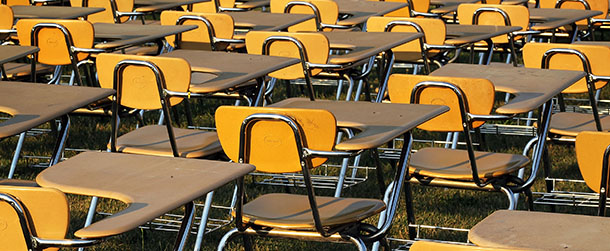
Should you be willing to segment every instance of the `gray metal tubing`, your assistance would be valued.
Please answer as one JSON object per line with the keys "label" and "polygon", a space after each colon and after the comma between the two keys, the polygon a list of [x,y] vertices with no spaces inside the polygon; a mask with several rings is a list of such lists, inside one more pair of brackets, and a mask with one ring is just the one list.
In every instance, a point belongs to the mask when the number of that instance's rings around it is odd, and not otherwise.
{"label": "gray metal tubing", "polygon": [[[386,204],[389,203],[389,199],[392,191],[391,187],[393,187],[395,181],[392,181],[388,186],[385,191],[383,200]],[[380,228],[384,225],[386,218],[387,210],[385,210],[380,213],[380,215],[377,227]],[[380,241],[375,241],[377,242],[374,242],[371,250],[376,251],[378,251],[380,246]]]}
{"label": "gray metal tubing", "polygon": [[[65,41],[73,68],[73,71],[72,71],[77,79],[77,83],[82,87],[82,81],[77,65],[77,56],[76,56],[73,44],[74,44],[71,36],[68,30],[63,26],[59,24],[53,23],[41,23],[34,25],[31,31],[31,45],[38,46],[38,34],[42,28],[54,28],[59,30],[63,33]],[[32,60],[32,78],[35,83],[35,67],[37,59],[37,52]]]}
{"label": "gray metal tubing", "polygon": [[199,251],[201,248],[201,246],[203,238],[207,225],[208,218],[211,207],[214,191],[210,191],[206,196],[204,207],[202,213],[200,220],[200,223],[197,234],[194,249],[195,251]]}
{"label": "gray metal tubing", "polygon": [[[364,80],[362,78],[360,79],[359,79],[357,88],[356,93],[354,99],[354,101],[359,101],[360,96],[362,92],[363,84]],[[369,73],[372,68],[374,64],[375,57],[371,57],[369,60],[369,62],[363,67],[362,72],[364,74]]]}
{"label": "gray metal tubing", "polygon": [[[188,15],[186,15],[179,17],[176,22],[176,25],[183,25],[185,21],[192,20],[200,21],[204,23],[208,30],[208,35],[212,51],[215,51],[215,45],[214,47],[215,37],[215,32],[214,28],[212,24],[207,18],[200,16]],[[180,47],[179,45],[181,41],[181,33],[178,33],[175,35],[176,47]]]}
{"label": "gray metal tubing", "polygon": [[342,74],[342,75],[348,82],[348,87],[346,95],[346,101],[350,101],[351,99],[351,94],[352,96],[354,82],[352,78],[347,74]]}
{"label": "gray metal tubing", "polygon": [[357,247],[358,251],[366,251],[367,249],[366,245],[365,244],[362,239],[353,236],[347,235],[345,236]]}
{"label": "gray metal tubing", "polygon": [[457,147],[459,135],[459,132],[454,132],[452,136],[451,149],[456,149]]}
{"label": "gray metal tubing", "polygon": [[63,115],[65,116],[62,116],[60,122],[61,120],[58,136],[53,150],[53,154],[51,159],[48,166],[52,166],[56,164],[60,161],[63,154],[65,148],[65,144],[69,133],[70,123],[71,125],[68,115]]}
{"label": "gray metal tubing", "polygon": [[336,188],[334,195],[334,197],[340,197],[341,195],[342,190],[346,173],[347,169],[347,168],[349,165],[349,158],[343,158],[341,166],[341,168],[337,183]]}
{"label": "gray metal tubing", "polygon": [[221,239],[218,245],[217,250],[220,251],[224,250],[226,243],[232,236],[240,233],[238,229],[236,228],[232,228],[234,229],[229,230]]}
{"label": "gray metal tubing", "polygon": [[515,210],[516,208],[516,203],[515,199],[514,194],[511,190],[503,186],[500,186],[500,191],[502,192],[508,197],[509,201],[509,207],[506,209],[511,210]]}
{"label": "gray metal tubing", "polygon": [[185,207],[184,217],[181,224],[176,240],[173,250],[176,251],[181,251],[183,250],[187,240],[192,224],[194,217],[194,211],[195,206],[193,201],[187,203],[183,206]]}
{"label": "gray metal tubing", "polygon": [[386,54],[390,55],[390,59],[387,66],[386,73],[384,77],[383,84],[382,82],[375,102],[380,103],[382,101],[386,91],[387,91],[387,84],[391,70],[392,67],[394,63],[395,58],[393,52],[388,50]]}
{"label": "gray metal tubing", "polygon": [[[528,142],[524,148],[522,155],[527,156],[527,154],[535,143],[536,143],[538,139],[536,136],[529,141]],[[523,168],[521,168],[518,172],[517,177],[521,179],[523,179],[525,173],[525,169]],[[516,202],[517,200],[518,202],[520,194],[518,193],[517,192],[514,196]]]}
{"label": "gray metal tubing", "polygon": [[290,10],[295,6],[305,6],[310,8],[314,13],[316,25],[316,30],[321,31],[322,27],[322,22],[320,12],[316,5],[313,4],[309,2],[299,1],[294,1],[287,3],[284,9],[284,13],[290,13]]}
{"label": "gray metal tubing", "polygon": [[13,157],[10,168],[9,173],[7,178],[10,179],[13,177],[18,161],[24,142],[26,136],[26,132],[21,132],[23,133],[20,133],[17,145]]}

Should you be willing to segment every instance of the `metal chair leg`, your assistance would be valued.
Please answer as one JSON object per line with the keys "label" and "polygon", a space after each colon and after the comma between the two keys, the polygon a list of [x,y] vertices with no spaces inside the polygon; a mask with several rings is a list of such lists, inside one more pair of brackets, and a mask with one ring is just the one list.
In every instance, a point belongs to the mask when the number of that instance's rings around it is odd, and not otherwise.
{"label": "metal chair leg", "polygon": [[516,208],[516,202],[515,197],[513,191],[508,188],[504,187],[505,186],[500,186],[500,191],[502,192],[508,197],[509,201],[509,207],[506,209],[511,210],[515,210]]}
{"label": "metal chair leg", "polygon": [[233,235],[239,234],[239,230],[237,228],[233,228],[224,235],[221,239],[218,245],[217,250],[220,251],[224,250],[226,243],[227,242],[231,239]]}
{"label": "metal chair leg", "polygon": [[9,173],[7,178],[11,180],[13,176],[17,165],[21,150],[23,146],[26,135],[26,132],[22,132],[19,136],[19,138],[15,151],[11,164]]}
{"label": "metal chair leg", "polygon": [[361,239],[357,237],[347,235],[348,239],[358,248],[358,251],[366,251],[367,249],[366,245],[365,244]]}
{"label": "metal chair leg", "polygon": [[177,236],[176,239],[173,250],[176,251],[181,251],[183,250],[189,235],[192,224],[194,217],[194,211],[195,206],[193,201],[187,203],[183,206],[185,207],[184,216]]}
{"label": "metal chair leg", "polygon": [[199,251],[201,248],[202,240],[206,230],[208,217],[212,202],[214,192],[212,191],[213,192],[209,192],[206,196],[205,204],[203,209],[198,230],[195,244],[194,249],[195,251]]}

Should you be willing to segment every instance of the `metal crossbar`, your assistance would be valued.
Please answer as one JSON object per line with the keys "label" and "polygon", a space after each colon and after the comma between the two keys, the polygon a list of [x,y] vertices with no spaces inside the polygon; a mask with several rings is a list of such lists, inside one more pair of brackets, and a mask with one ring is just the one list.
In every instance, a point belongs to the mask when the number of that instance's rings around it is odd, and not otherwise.
{"label": "metal crossbar", "polygon": [[[321,173],[311,175],[311,180],[314,188],[327,189],[336,189],[340,177],[334,174],[339,172],[341,165],[329,164],[325,164],[315,169]],[[261,177],[263,179],[254,183],[258,184],[294,187],[304,187],[304,183],[302,174],[298,173],[270,174],[264,173],[252,173],[249,175]],[[367,180],[368,176],[369,170],[375,170],[375,167],[359,166],[348,166],[345,178],[344,177],[343,189],[354,186]]]}
{"label": "metal crossbar", "polygon": [[[417,231],[415,240],[409,240],[389,237],[387,238],[390,243],[394,242],[399,243],[397,247],[392,250],[397,251],[405,251],[409,250],[410,246],[416,241],[422,240],[443,243],[451,244],[472,245],[472,244],[467,238],[468,232],[469,234],[470,229],[456,228],[450,227],[434,226],[426,225],[410,224],[409,227],[414,227]],[[440,240],[423,238],[422,230],[448,231],[465,233],[466,238],[466,242],[452,241]]]}
{"label": "metal crossbar", "polygon": [[[583,185],[586,184],[584,180],[552,178],[545,178],[545,181],[550,181],[552,185],[552,189],[551,192],[533,192],[534,196],[539,196],[534,201],[535,204],[579,207],[584,207],[595,208],[599,207],[599,196],[597,193],[582,191],[564,191],[557,188],[559,183]],[[610,208],[610,204],[605,207]]]}

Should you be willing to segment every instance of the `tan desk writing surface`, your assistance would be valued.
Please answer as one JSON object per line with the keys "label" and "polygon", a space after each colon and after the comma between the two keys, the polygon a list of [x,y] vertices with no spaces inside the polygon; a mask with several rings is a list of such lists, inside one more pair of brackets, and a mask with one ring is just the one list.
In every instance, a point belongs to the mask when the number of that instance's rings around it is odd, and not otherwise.
{"label": "tan desk writing surface", "polygon": [[228,14],[234,19],[235,27],[244,28],[251,30],[255,30],[278,31],[287,29],[290,26],[306,21],[315,17],[314,15],[304,14],[271,13],[267,12],[251,11],[245,12],[223,12],[223,14]]}
{"label": "tan desk writing surface", "polygon": [[250,0],[248,1],[236,1],[236,7],[239,8],[251,10],[259,7],[265,7],[270,5],[270,0]]}
{"label": "tan desk writing surface", "polygon": [[80,17],[84,17],[91,14],[103,11],[103,8],[74,7],[56,6],[12,6],[13,13],[15,19],[29,19],[33,18],[48,19],[74,19]]}
{"label": "tan desk writing surface", "polygon": [[180,6],[185,5],[193,4],[203,2],[207,2],[211,0],[135,0],[134,3],[137,8],[134,10],[137,12],[157,12],[159,11],[173,9]]}
{"label": "tan desk writing surface", "polygon": [[476,245],[488,247],[517,248],[524,248],[538,250],[610,250],[607,239],[610,235],[610,218],[605,217],[526,211],[515,211],[501,210],[493,213],[474,226],[470,231],[468,236],[470,241]]}
{"label": "tan desk writing surface", "polygon": [[168,57],[176,57],[186,59],[189,63],[193,72],[191,82],[190,91],[194,93],[211,93],[233,88],[250,80],[264,76],[269,73],[274,71],[300,62],[300,60],[295,58],[289,58],[247,54],[220,52],[215,52],[191,50],[175,50],[162,56]]}
{"label": "tan desk writing surface", "polygon": [[335,64],[345,64],[354,63],[359,61],[376,55],[381,52],[389,50],[397,46],[412,41],[424,35],[420,33],[409,33],[387,32],[320,32],[328,38],[331,48],[336,48],[335,46],[343,48],[348,48],[352,49],[348,53],[340,55],[331,55],[328,63]]}
{"label": "tan desk writing surface", "polygon": [[208,160],[179,158],[103,152],[85,152],[42,171],[36,178],[36,182],[44,187],[52,187],[68,193],[117,199],[130,205],[127,208],[113,215],[75,232],[75,236],[82,238],[100,238],[119,234],[139,226],[154,218],[193,200],[225,184],[254,170],[254,166],[250,165]]}
{"label": "tan desk writing surface", "polygon": [[0,123],[0,138],[4,138],[10,136],[18,134],[32,128],[96,101],[109,96],[113,94],[115,90],[87,87],[51,85],[36,83],[12,82],[0,81],[0,112],[7,113],[13,117]]}
{"label": "tan desk writing surface", "polygon": [[351,15],[346,19],[340,20],[336,23],[339,25],[355,26],[366,22],[369,17],[376,16],[381,16],[388,13],[399,9],[408,6],[406,3],[396,2],[376,1],[354,0],[334,0],[338,5],[340,15],[341,14],[346,14]]}
{"label": "tan desk writing surface", "polygon": [[349,151],[374,148],[386,143],[397,137],[398,137],[430,119],[448,111],[448,107],[444,106],[412,104],[399,104],[377,103],[358,101],[359,102],[347,101],[335,101],[321,100],[311,101],[301,98],[292,98],[281,101],[269,106],[280,107],[320,109],[324,109],[330,111],[337,118],[337,127],[342,127],[355,129],[359,131],[353,138],[342,142],[336,145],[336,150],[342,150]]}
{"label": "tan desk writing surface", "polygon": [[127,24],[94,23],[95,39],[112,40],[111,42],[95,44],[95,48],[109,50],[115,50],[148,42],[164,39],[164,37],[191,30],[198,27],[194,25],[150,25],[128,24]]}
{"label": "tan desk writing surface", "polygon": [[447,39],[444,44],[451,45],[460,45],[472,43],[492,38],[501,35],[510,33],[521,29],[521,27],[511,26],[503,26],[481,25],[468,25],[450,24],[446,24],[447,34]]}
{"label": "tan desk writing surface", "polygon": [[575,23],[577,21],[596,16],[603,13],[599,11],[589,10],[567,9],[541,8],[530,8],[530,22],[536,23],[529,29],[534,30],[548,30]]}
{"label": "tan desk writing surface", "polygon": [[515,95],[508,103],[496,109],[496,112],[502,114],[515,114],[528,112],[537,108],[558,94],[563,90],[586,75],[581,71],[548,70],[517,67],[501,64],[482,65],[462,64],[453,63],[444,66],[431,73],[431,75],[438,76],[464,77],[477,78],[484,78],[489,80],[494,84],[496,91],[506,92]]}
{"label": "tan desk writing surface", "polygon": [[39,48],[31,46],[18,46],[0,45],[0,65],[9,62],[19,59],[36,52],[39,51]]}

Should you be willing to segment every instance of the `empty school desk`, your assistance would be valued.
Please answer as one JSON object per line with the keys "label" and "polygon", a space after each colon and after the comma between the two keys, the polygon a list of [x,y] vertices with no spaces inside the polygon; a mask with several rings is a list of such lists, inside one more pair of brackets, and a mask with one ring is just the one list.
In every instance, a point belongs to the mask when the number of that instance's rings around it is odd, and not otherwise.
{"label": "empty school desk", "polygon": [[94,35],[96,39],[100,39],[108,42],[95,44],[94,48],[109,51],[113,51],[149,42],[155,42],[159,45],[159,49],[163,47],[163,42],[166,36],[170,36],[197,28],[195,25],[150,25],[128,24],[93,23],[95,33]]}
{"label": "empty school desk", "polygon": [[0,70],[2,73],[1,79],[6,79],[6,74],[4,69],[3,64],[25,57],[39,51],[39,48],[31,46],[18,46],[0,45]]}
{"label": "empty school desk", "polygon": [[258,97],[263,94],[265,87],[261,85],[262,81],[250,81],[252,80],[259,79],[272,72],[300,62],[300,60],[295,58],[276,57],[271,56],[234,53],[205,51],[195,50],[175,50],[169,53],[163,54],[164,57],[173,57],[182,58],[189,62],[192,71],[191,84],[189,88],[189,92],[205,95],[214,95],[220,92],[227,93],[239,92],[241,88],[254,85],[258,85],[259,89],[254,97],[245,97],[252,105],[258,105],[262,100]]}
{"label": "empty school desk", "polygon": [[540,31],[551,31],[566,25],[570,25],[572,29],[572,32],[570,40],[574,43],[578,29],[576,22],[582,20],[590,18],[602,14],[602,12],[598,11],[590,10],[568,9],[546,8],[529,8],[530,16],[530,22],[533,24],[529,30]]}
{"label": "empty school desk", "polygon": [[[385,202],[387,206],[386,212],[382,214],[378,227],[384,229],[390,226],[398,205],[398,200],[408,167],[408,161],[412,139],[410,131],[419,125],[449,110],[447,106],[412,104],[398,104],[363,102],[333,101],[323,100],[311,101],[301,98],[290,98],[269,106],[277,107],[315,109],[322,109],[327,110],[335,116],[338,128],[344,128],[353,129],[358,132],[355,136],[341,142],[335,146],[335,150],[353,152],[376,148],[398,137],[403,137],[405,141],[395,173],[394,180],[387,189],[393,189],[389,200]],[[339,196],[345,176],[346,168],[342,168],[335,196]]]}
{"label": "empty school desk", "polygon": [[72,7],[58,6],[12,6],[13,13],[15,19],[31,19],[35,18],[46,19],[75,19],[81,17],[85,17],[91,14],[103,11],[103,8]]}
{"label": "empty school desk", "polygon": [[471,242],[477,245],[485,247],[495,247],[513,249],[542,250],[610,250],[608,243],[608,236],[610,236],[610,218],[604,217],[542,212],[501,210],[493,213],[478,223],[470,230],[468,237]]}
{"label": "empty school desk", "polygon": [[9,114],[12,117],[0,124],[0,139],[19,134],[56,118],[61,117],[62,124],[53,153],[50,164],[58,162],[63,150],[63,145],[66,139],[69,128],[69,122],[68,113],[94,102],[114,94],[114,90],[88,87],[51,85],[32,83],[0,81],[0,112]]}
{"label": "empty school desk", "polygon": [[284,30],[291,26],[314,18],[314,15],[306,14],[273,13],[254,11],[249,11],[245,12],[223,12],[223,14],[229,15],[233,18],[235,27],[241,29],[264,31],[279,31]]}
{"label": "empty school desk", "polygon": [[391,12],[408,6],[406,2],[373,1],[357,0],[335,0],[338,6],[340,16],[343,15],[347,15],[347,18],[338,20],[337,25],[354,26],[365,23],[369,17],[376,16],[381,16]]}
{"label": "empty school desk", "polygon": [[[393,53],[391,49],[395,47],[420,38],[424,35],[420,33],[384,32],[319,32],[327,37],[329,41],[331,49],[347,50],[347,53],[339,55],[331,55],[328,64],[340,65],[343,66],[335,71],[346,78],[349,82],[347,94],[347,100],[351,100],[351,95],[353,88],[354,79],[366,77],[368,75],[359,71],[355,71],[358,62],[374,57],[380,53],[384,52],[387,56],[385,62],[378,63],[381,68],[385,70],[383,81],[380,81],[380,85],[385,86],[387,82],[387,76],[392,67],[393,59]],[[358,100],[361,90],[361,86],[359,86],[355,93],[355,100]],[[341,94],[338,91],[337,97]]]}
{"label": "empty school desk", "polygon": [[[509,93],[515,96],[509,102],[499,107],[495,111],[499,114],[512,115],[525,113],[540,108],[538,126],[536,134],[538,139],[546,139],[551,118],[553,102],[552,98],[571,85],[584,77],[585,73],[581,71],[572,71],[540,69],[508,66],[503,64],[481,65],[461,64],[454,63],[445,65],[429,75],[437,76],[441,76],[475,78],[482,78],[490,80],[494,85],[496,91]],[[532,156],[532,167],[535,171],[540,167],[544,146],[545,140],[538,140],[535,147],[535,151]],[[533,182],[535,173],[534,171],[532,177],[528,177],[528,182]]]}
{"label": "empty school desk", "polygon": [[76,237],[84,239],[100,239],[120,234],[135,228],[163,214],[183,205],[185,206],[185,215],[174,246],[174,250],[183,250],[194,216],[194,206],[192,201],[223,185],[241,177],[255,169],[252,165],[206,160],[104,152],[84,152],[43,171],[37,176],[36,181],[41,187],[51,187],[67,193],[108,198],[118,200],[128,204],[127,208],[109,217],[103,219],[75,232]]}

